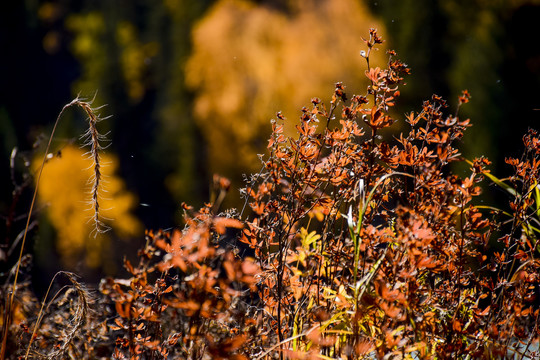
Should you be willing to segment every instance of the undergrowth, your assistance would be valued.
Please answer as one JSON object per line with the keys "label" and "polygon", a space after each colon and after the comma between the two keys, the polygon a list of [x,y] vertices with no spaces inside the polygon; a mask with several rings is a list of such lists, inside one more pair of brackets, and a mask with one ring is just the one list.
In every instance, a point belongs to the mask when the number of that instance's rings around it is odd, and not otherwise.
{"label": "undergrowth", "polygon": [[[70,280],[62,291],[40,306],[30,290],[28,278],[18,282],[8,275],[1,288],[4,336],[2,358],[229,359],[323,359],[401,358],[430,359],[510,358],[529,359],[538,358],[540,299],[540,268],[538,239],[540,232],[540,135],[532,129],[523,137],[525,149],[521,158],[505,160],[514,168],[514,176],[501,180],[489,172],[490,161],[482,156],[469,162],[460,155],[457,146],[471,122],[459,117],[459,108],[471,99],[465,90],[453,112],[437,94],[403,119],[405,131],[393,136],[386,129],[399,121],[391,110],[399,97],[399,87],[409,70],[391,50],[386,68],[370,66],[370,53],[383,41],[372,29],[363,52],[370,84],[364,94],[348,96],[342,83],[338,83],[327,107],[316,97],[302,110],[295,137],[286,136],[282,125],[287,121],[279,112],[272,122],[272,133],[260,173],[250,176],[242,193],[246,206],[239,212],[217,210],[229,186],[228,180],[215,176],[215,201],[198,210],[184,204],[185,225],[182,231],[146,231],[146,244],[139,252],[138,263],[125,262],[129,277],[102,279],[98,292],[90,293],[72,273],[62,273]],[[476,204],[484,184],[495,184],[509,194],[509,207],[501,209]],[[470,167],[466,177],[455,173],[452,164],[465,161]],[[30,260],[21,253],[14,278]]]}

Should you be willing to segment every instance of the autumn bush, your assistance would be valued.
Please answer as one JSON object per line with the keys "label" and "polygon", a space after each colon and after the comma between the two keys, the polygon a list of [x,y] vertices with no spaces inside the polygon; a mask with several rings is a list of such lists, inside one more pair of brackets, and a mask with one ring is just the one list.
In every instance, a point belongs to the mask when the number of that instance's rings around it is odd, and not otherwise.
{"label": "autumn bush", "polygon": [[[25,279],[18,284],[17,295],[11,307],[4,302],[2,312],[11,311],[10,322],[4,321],[4,357],[151,359],[261,359],[464,358],[539,358],[540,268],[538,241],[540,230],[540,135],[532,129],[523,137],[524,155],[506,160],[515,173],[503,180],[490,173],[488,158],[463,159],[457,147],[471,122],[459,117],[459,108],[471,99],[465,90],[453,111],[437,94],[423,103],[420,109],[399,120],[393,108],[400,95],[399,87],[410,70],[389,50],[386,67],[371,62],[372,51],[383,41],[372,28],[360,56],[366,61],[367,92],[349,96],[343,83],[337,83],[329,105],[314,97],[310,106],[302,108],[296,137],[284,136],[284,124],[290,122],[280,112],[273,121],[267,154],[261,157],[262,170],[248,178],[242,193],[244,208],[220,211],[219,205],[231,184],[217,175],[214,180],[215,200],[197,211],[184,203],[185,225],[181,231],[146,231],[146,245],[139,251],[137,264],[126,260],[127,278],[103,278],[96,293],[89,292],[71,272],[58,275],[67,279],[66,286],[40,308]],[[498,187],[508,194],[508,206],[498,208],[477,202],[478,196],[492,187]],[[13,290],[10,272],[2,285],[3,298]],[[468,164],[468,174],[454,171],[456,163]],[[387,131],[398,121],[404,121],[399,134]],[[24,256],[21,268],[30,261]]]}
{"label": "autumn bush", "polygon": [[[359,67],[358,46],[353,46],[369,27],[384,27],[370,12],[367,5],[357,0],[321,1],[290,0],[277,7],[256,5],[253,1],[239,0],[232,1],[222,0],[216,2],[204,18],[194,27],[192,35],[193,50],[185,66],[186,85],[194,92],[193,107],[194,119],[208,145],[208,168],[230,178],[232,184],[238,188],[242,187],[242,172],[256,172],[259,167],[258,154],[264,152],[266,141],[270,133],[268,123],[270,116],[279,110],[286,116],[296,115],[298,110],[315,94],[329,100],[328,90],[337,79],[346,78],[348,87],[364,88],[369,82]],[[385,48],[372,54],[372,60],[385,61]],[[285,135],[295,134],[294,121],[284,124]],[[227,198],[227,203],[238,207],[239,200]]]}

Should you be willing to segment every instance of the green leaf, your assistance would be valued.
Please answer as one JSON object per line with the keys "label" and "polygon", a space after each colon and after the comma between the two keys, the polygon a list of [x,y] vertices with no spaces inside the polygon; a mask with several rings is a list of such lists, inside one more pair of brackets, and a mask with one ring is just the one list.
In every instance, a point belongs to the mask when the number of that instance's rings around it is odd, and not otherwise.
{"label": "green leaf", "polygon": [[497,185],[505,190],[509,193],[514,196],[518,195],[517,191],[512,187],[506,183],[490,173],[484,171],[483,175],[485,175]]}
{"label": "green leaf", "polygon": [[534,183],[535,189],[535,197],[536,207],[537,215],[540,211],[540,184],[538,184],[538,181],[535,181],[535,185]]}
{"label": "green leaf", "polygon": [[[490,173],[486,171],[485,171],[481,173],[486,176],[497,185],[512,195],[515,196],[518,194],[516,190],[514,188],[507,184],[502,180],[498,178]],[[469,165],[473,165],[473,162],[469,160],[465,160]]]}
{"label": "green leaf", "polygon": [[312,244],[321,238],[321,236],[315,231],[313,231],[308,234],[306,229],[302,228],[301,231],[301,241],[302,245],[305,249],[309,250],[311,244]]}

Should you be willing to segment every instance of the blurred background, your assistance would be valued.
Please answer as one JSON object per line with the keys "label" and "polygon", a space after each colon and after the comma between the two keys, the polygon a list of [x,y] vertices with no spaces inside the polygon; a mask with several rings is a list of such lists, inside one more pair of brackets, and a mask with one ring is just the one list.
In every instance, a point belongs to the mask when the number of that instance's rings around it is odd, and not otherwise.
{"label": "blurred background", "polygon": [[493,172],[505,176],[504,156],[517,156],[521,148],[521,137],[529,126],[540,130],[540,34],[537,23],[540,18],[540,1],[512,0],[236,0],[56,0],[1,1],[0,8],[0,217],[0,272],[5,272],[16,260],[33,187],[33,179],[53,125],[62,107],[78,95],[93,102],[103,117],[112,116],[98,124],[100,131],[108,135],[103,160],[107,165],[103,212],[113,230],[93,238],[88,220],[89,163],[84,161],[81,136],[87,129],[83,112],[70,108],[60,122],[42,182],[36,216],[26,247],[34,256],[35,275],[47,285],[51,273],[61,268],[75,270],[87,281],[118,272],[123,256],[133,256],[144,241],[144,229],[167,229],[181,225],[181,201],[198,207],[211,198],[212,174],[219,173],[234,181],[226,207],[241,207],[239,193],[245,174],[256,173],[261,168],[257,154],[265,153],[272,118],[280,110],[292,125],[313,96],[328,103],[336,81],[343,81],[349,94],[365,92],[365,60],[358,55],[370,27],[377,28],[386,41],[372,61],[372,66],[386,66],[385,49],[393,49],[412,70],[397,107],[398,115],[421,108],[422,102],[435,93],[448,99],[453,113],[460,91],[468,88],[473,100],[462,108],[462,117],[471,117],[473,125],[464,138],[462,153],[468,158],[484,155],[494,161]]}

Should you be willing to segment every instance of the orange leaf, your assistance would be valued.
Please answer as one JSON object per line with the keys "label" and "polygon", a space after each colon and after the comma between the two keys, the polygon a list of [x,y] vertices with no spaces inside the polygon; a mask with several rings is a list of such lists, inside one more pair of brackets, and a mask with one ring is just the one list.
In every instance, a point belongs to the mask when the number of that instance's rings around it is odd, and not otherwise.
{"label": "orange leaf", "polygon": [[216,230],[219,234],[225,234],[226,230],[226,228],[231,228],[242,229],[243,227],[243,223],[239,220],[230,218],[216,217],[213,223]]}

